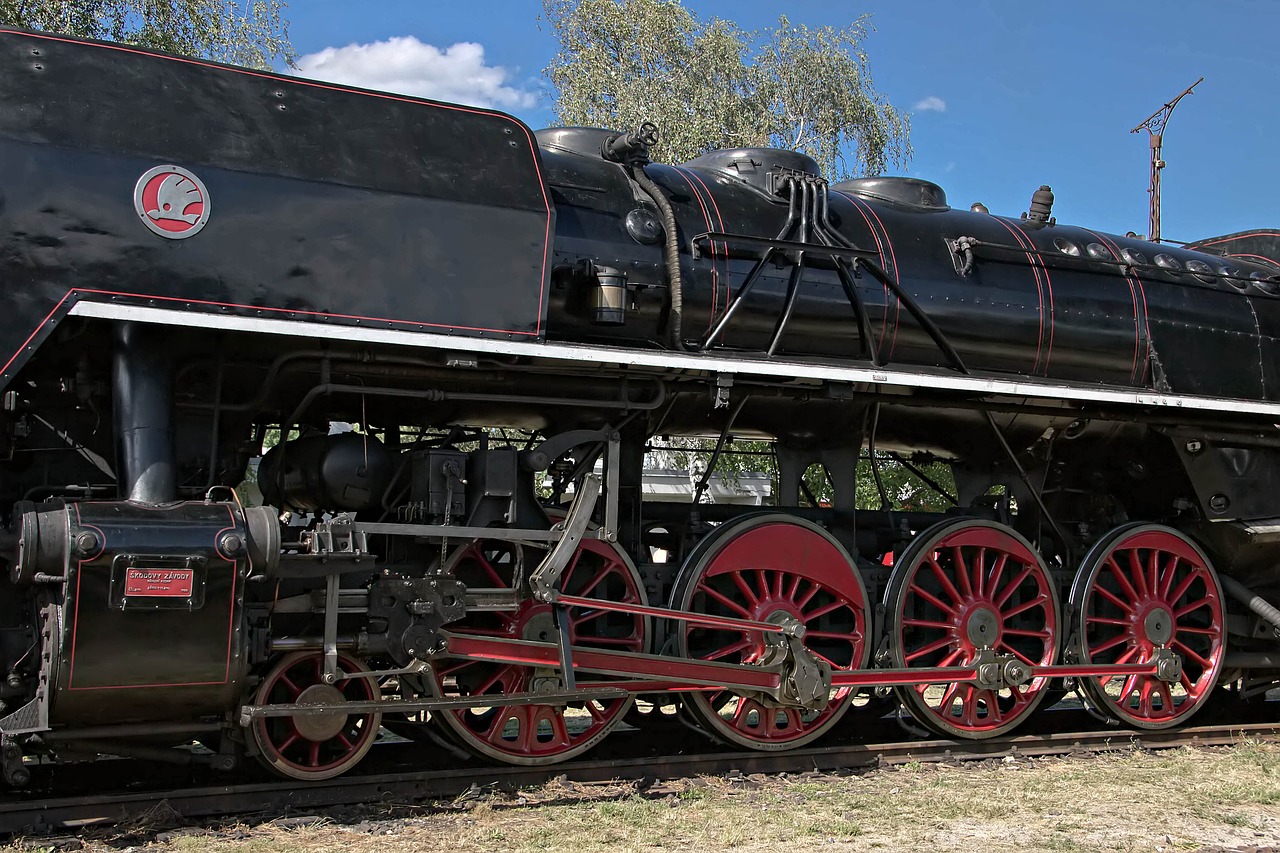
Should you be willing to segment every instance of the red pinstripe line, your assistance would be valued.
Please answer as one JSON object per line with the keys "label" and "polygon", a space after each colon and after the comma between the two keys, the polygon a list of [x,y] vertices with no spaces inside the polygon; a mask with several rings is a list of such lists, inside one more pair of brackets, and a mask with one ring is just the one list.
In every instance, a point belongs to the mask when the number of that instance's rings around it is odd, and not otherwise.
{"label": "red pinstripe line", "polygon": [[[1145,292],[1145,285],[1137,271],[1133,269],[1130,287],[1132,292],[1134,284],[1138,285],[1137,290],[1141,297],[1143,312],[1143,328],[1146,334],[1147,348],[1142,354],[1143,358],[1143,366],[1141,375],[1136,380],[1144,383],[1150,366],[1150,350],[1152,339],[1149,321],[1149,312]],[[1123,260],[1120,247],[1106,236],[1090,229],[1082,229],[1094,236],[1109,247],[1119,260]],[[1137,300],[1135,295],[1135,329],[1137,325]],[[1135,354],[1135,365],[1131,377],[1137,373]],[[1135,339],[1135,353],[1138,348],[1138,341]]]}
{"label": "red pinstripe line", "polygon": [[[1035,258],[1030,251],[1025,251],[1025,255],[1032,271],[1038,297],[1038,338],[1037,351],[1032,372],[1033,376],[1039,369],[1044,340],[1044,290],[1039,268],[1036,263]],[[1020,233],[1020,229],[1016,228],[1000,217],[991,217],[1008,230],[1015,240],[1023,249],[1034,248],[1034,244],[1027,239],[1025,234]],[[1045,374],[1046,376],[1048,365],[1046,359]]]}
{"label": "red pinstripe line", "polygon": [[[1044,375],[1048,377],[1056,331],[1056,305],[1052,287],[1051,274],[1046,262],[1042,256],[1034,255],[1035,260],[1039,265],[1043,273],[1045,286],[1048,295],[1049,305],[1049,339],[1045,353],[1044,368]],[[1027,234],[1027,241],[1034,249],[1034,244]]]}
{"label": "red pinstripe line", "polygon": [[[870,219],[854,199],[854,198],[845,192],[836,190],[831,192],[843,197],[853,205],[855,209],[863,218],[868,230],[876,244],[881,266],[885,267],[887,263],[883,245]],[[882,312],[882,324],[879,337],[876,343],[876,353],[879,357],[888,324],[888,302],[891,294],[888,286],[882,283],[882,289],[885,297]]]}
{"label": "red pinstripe line", "polygon": [[360,95],[379,99],[495,118],[510,122],[520,128],[529,146],[546,214],[538,312],[534,335],[540,335],[544,308],[551,221],[553,208],[542,173],[537,145],[527,126],[510,116],[500,112],[466,107],[459,105],[323,83],[306,79],[254,71],[240,67],[140,50],[126,46],[73,39],[44,34],[30,33],[0,27],[0,31],[23,37],[74,45],[88,46],[204,68],[225,71],[259,79],[328,91]]}
{"label": "red pinstripe line", "polygon": [[[709,211],[705,204],[699,191],[685,171],[677,166],[670,167],[685,180],[698,203],[699,207],[702,211],[707,230],[711,232],[712,228]],[[712,299],[712,309],[709,313],[708,320],[708,330],[713,328],[715,320],[715,309],[718,303],[719,290],[718,285],[718,271],[715,260],[715,248],[714,241],[710,241],[712,253],[712,262],[711,266],[713,290]]]}
{"label": "red pinstripe line", "polygon": [[[896,252],[891,238],[887,229],[874,209],[869,203],[862,202],[880,227],[884,234],[885,242],[888,247],[893,269],[893,278],[901,288],[901,274],[896,259]],[[901,300],[895,292],[895,308],[893,328],[889,357],[892,360],[896,346],[896,336],[899,326],[901,306]]]}
{"label": "red pinstripe line", "polygon": [[1272,266],[1280,266],[1280,262],[1265,256],[1249,253],[1229,253],[1226,257],[1239,258],[1253,258]]}
{"label": "red pinstripe line", "polygon": [[[74,669],[76,645],[76,639],[78,632],[78,618],[81,605],[81,582],[86,560],[77,560],[77,568],[75,610],[72,629],[71,648],[67,685],[67,690],[78,689],[73,687],[74,683]],[[96,555],[106,549],[107,539],[105,532],[96,526],[83,524],[79,503],[72,503],[76,516],[77,526],[87,527],[97,531],[101,539],[101,546]]]}
{"label": "red pinstripe line", "polygon": [[[706,192],[710,204],[716,215],[720,232],[725,232],[725,224],[714,195],[698,173],[690,169],[689,171]],[[725,249],[724,266],[726,276],[725,309],[729,308],[731,288],[731,274],[729,268],[728,246],[727,242],[723,244]],[[715,257],[713,252],[713,263]]]}
{"label": "red pinstripe line", "polygon": [[1217,245],[1222,243],[1262,236],[1275,237],[1280,237],[1280,232],[1270,231],[1256,231],[1242,234],[1226,236],[1213,240],[1196,243],[1191,245],[1206,246]]}
{"label": "red pinstripe line", "polygon": [[438,323],[423,323],[419,320],[392,320],[354,314],[327,314],[322,311],[307,311],[258,305],[242,305],[237,302],[216,302],[209,300],[193,300],[177,296],[155,296],[150,293],[132,293],[73,287],[58,302],[13,354],[0,370],[0,374],[7,373],[13,362],[70,297],[87,293],[102,296],[121,296],[143,300],[159,300],[163,302],[185,302],[189,305],[208,305],[216,307],[231,307],[256,311],[273,311],[277,314],[301,314],[309,316],[323,316],[343,320],[368,320],[372,323],[399,323],[434,329],[464,329],[468,332],[492,332],[502,334],[519,334],[523,336],[536,336],[536,332],[514,332],[510,329],[489,329],[467,325],[445,325]]}
{"label": "red pinstripe line", "polygon": [[536,333],[479,327],[453,325],[389,318],[381,318],[335,313],[270,307],[168,296],[163,296],[105,290],[76,288],[72,291],[82,294],[93,294],[117,296],[223,307],[296,314],[384,323],[398,323],[435,328],[449,328],[485,332],[530,336]]}
{"label": "red pinstripe line", "polygon": [[[227,683],[230,679],[230,667],[231,651],[234,633],[235,601],[238,588],[238,576],[234,560],[228,560],[215,548],[215,552],[226,562],[231,564],[232,587],[229,614],[226,658],[223,681],[184,682],[157,684],[153,683],[145,684],[106,685],[86,687],[74,687],[74,666],[79,612],[81,603],[80,584],[83,573],[84,560],[78,561],[75,613],[73,617],[73,624],[67,690],[72,691],[161,688],[191,686],[207,686]],[[107,540],[105,533],[97,526],[84,524],[80,512],[80,503],[74,505],[77,518],[77,525],[97,530],[102,540],[102,547],[98,553],[105,549]],[[215,543],[219,534],[235,528],[235,517],[229,506],[226,506],[231,522],[231,526],[220,530],[214,537]],[[100,500],[86,503],[105,503]],[[144,507],[148,509],[159,509],[152,507]]]}
{"label": "red pinstripe line", "polygon": [[224,505],[229,515],[230,526],[219,530],[214,536],[215,547],[214,551],[226,562],[230,564],[231,577],[232,581],[230,606],[229,611],[226,656],[226,663],[223,683],[230,682],[230,664],[235,623],[236,609],[236,598],[238,591],[238,573],[236,561],[223,556],[217,544],[220,540],[221,534],[229,530],[234,530],[236,523],[235,515],[229,504]]}
{"label": "red pinstripe line", "polygon": [[68,291],[55,305],[54,307],[28,336],[4,365],[0,370],[0,374],[6,373],[10,367],[20,354],[49,320],[53,317],[75,290]]}
{"label": "red pinstripe line", "polygon": [[430,328],[448,328],[526,336],[537,336],[537,333],[463,326],[451,326],[415,321],[372,318],[362,316],[248,305],[186,298],[132,293],[104,290],[71,288],[58,302],[17,349],[0,370],[0,374],[7,373],[10,367],[30,342],[59,310],[66,301],[74,295],[91,294],[163,301],[270,312],[342,319],[364,320],[372,322],[400,323],[408,325]]}

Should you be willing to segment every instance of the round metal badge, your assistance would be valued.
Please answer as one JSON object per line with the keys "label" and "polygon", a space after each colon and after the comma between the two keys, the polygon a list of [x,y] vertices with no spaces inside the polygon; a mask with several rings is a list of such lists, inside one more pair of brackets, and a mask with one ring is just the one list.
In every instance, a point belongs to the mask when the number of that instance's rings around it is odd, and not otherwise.
{"label": "round metal badge", "polygon": [[150,169],[138,179],[134,192],[134,207],[144,225],[153,232],[165,238],[176,240],[191,237],[202,229],[208,220],[211,208],[208,190],[203,182],[191,172],[176,165],[162,165]]}

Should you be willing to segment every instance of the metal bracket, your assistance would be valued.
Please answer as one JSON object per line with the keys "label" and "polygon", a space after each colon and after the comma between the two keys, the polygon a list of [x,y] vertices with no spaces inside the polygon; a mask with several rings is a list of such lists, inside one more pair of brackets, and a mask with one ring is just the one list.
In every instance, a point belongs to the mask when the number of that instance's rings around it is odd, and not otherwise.
{"label": "metal bracket", "polygon": [[1032,678],[1032,669],[1012,654],[998,654],[990,649],[980,649],[975,654],[975,658],[966,665],[976,670],[975,686],[981,689],[998,690],[1005,687],[1024,684]]}
{"label": "metal bracket", "polygon": [[338,666],[337,629],[339,606],[340,575],[332,574],[326,577],[323,642],[324,667],[321,679],[327,684],[333,684],[346,676]]}
{"label": "metal bracket", "polygon": [[809,710],[820,710],[826,707],[830,701],[830,693],[832,685],[832,668],[830,664],[811,653],[798,638],[788,633],[782,635],[787,655],[782,682],[777,698],[789,704],[797,704]]}
{"label": "metal bracket", "polygon": [[556,590],[562,573],[577,550],[589,523],[600,493],[600,480],[589,473],[583,479],[566,518],[553,527],[553,531],[559,531],[560,537],[541,562],[530,575],[529,582],[535,597],[542,602],[554,602],[558,594]]}
{"label": "metal bracket", "polygon": [[620,450],[621,438],[619,432],[611,431],[608,435],[606,446],[605,471],[606,475],[604,484],[605,500],[603,525],[599,532],[604,541],[616,542],[618,538],[619,501],[620,493],[620,469],[621,455]]}
{"label": "metal bracket", "polygon": [[713,409],[719,409],[729,407],[731,390],[734,384],[734,380],[731,375],[721,374],[717,374],[715,386],[713,390]]}
{"label": "metal bracket", "polygon": [[1183,663],[1181,657],[1168,648],[1156,648],[1150,662],[1156,665],[1156,678],[1168,682],[1176,682],[1182,677]]}
{"label": "metal bracket", "polygon": [[573,665],[570,630],[571,622],[568,615],[568,609],[563,606],[557,605],[552,608],[558,635],[563,687],[565,691],[571,692],[576,690],[576,680]]}

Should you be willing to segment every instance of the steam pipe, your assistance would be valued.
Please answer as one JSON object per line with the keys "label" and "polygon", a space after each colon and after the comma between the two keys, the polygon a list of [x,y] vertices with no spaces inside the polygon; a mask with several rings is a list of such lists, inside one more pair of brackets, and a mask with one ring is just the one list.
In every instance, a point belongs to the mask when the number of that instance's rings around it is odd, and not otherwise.
{"label": "steam pipe", "polygon": [[1280,638],[1280,610],[1255,593],[1238,581],[1225,575],[1220,575],[1219,579],[1224,592],[1246,606],[1252,612],[1268,623],[1272,628],[1275,634]]}
{"label": "steam pipe", "polygon": [[116,329],[113,359],[113,414],[115,431],[119,496],[123,499],[150,504],[159,504],[177,499],[176,465],[174,459],[172,413],[173,397],[172,363],[164,353],[154,330],[137,323],[122,323]]}

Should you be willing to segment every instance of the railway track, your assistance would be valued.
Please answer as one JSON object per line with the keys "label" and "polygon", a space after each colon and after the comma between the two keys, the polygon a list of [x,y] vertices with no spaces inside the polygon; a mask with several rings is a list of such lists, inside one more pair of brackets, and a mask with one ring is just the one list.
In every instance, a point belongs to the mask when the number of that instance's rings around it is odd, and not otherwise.
{"label": "railway track", "polygon": [[1251,722],[1155,731],[1116,729],[1031,734],[980,741],[920,740],[838,744],[776,753],[707,751],[685,754],[666,753],[579,761],[547,767],[477,766],[406,770],[345,776],[304,786],[289,781],[120,791],[62,796],[33,792],[0,800],[0,835],[37,834],[130,822],[162,803],[176,816],[188,819],[227,815],[253,818],[363,803],[413,804],[435,799],[456,797],[476,788],[514,789],[541,784],[559,776],[578,783],[676,778],[700,775],[799,772],[885,766],[914,762],[970,761],[1014,756],[1031,757],[1129,749],[1164,749],[1185,746],[1227,746],[1245,739],[1280,736],[1280,722]]}

